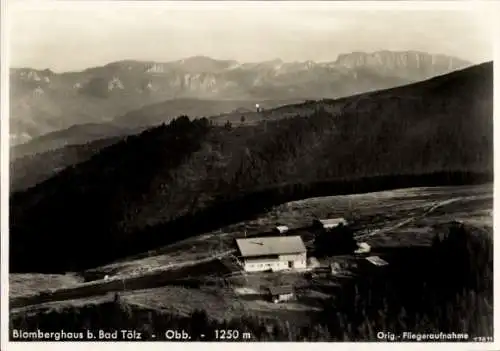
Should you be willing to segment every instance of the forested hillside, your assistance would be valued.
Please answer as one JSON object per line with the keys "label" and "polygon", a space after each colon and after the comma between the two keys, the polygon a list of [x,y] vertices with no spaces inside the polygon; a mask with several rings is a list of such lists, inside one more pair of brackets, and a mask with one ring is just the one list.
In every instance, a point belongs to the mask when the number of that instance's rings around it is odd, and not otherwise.
{"label": "forested hillside", "polygon": [[[153,128],[104,149],[87,161],[65,170],[54,177],[25,192],[13,194],[11,198],[11,270],[66,270],[82,268],[173,241],[207,229],[202,226],[209,222],[214,225],[262,211],[272,203],[295,197],[349,191],[363,191],[369,187],[412,186],[424,179],[428,183],[485,181],[493,172],[493,104],[492,63],[487,63],[416,84],[335,101],[308,102],[314,111],[311,115],[264,122],[253,126],[215,125],[205,118],[190,121],[188,117],[180,117],[168,124]],[[474,178],[469,172],[482,173],[481,179]]]}

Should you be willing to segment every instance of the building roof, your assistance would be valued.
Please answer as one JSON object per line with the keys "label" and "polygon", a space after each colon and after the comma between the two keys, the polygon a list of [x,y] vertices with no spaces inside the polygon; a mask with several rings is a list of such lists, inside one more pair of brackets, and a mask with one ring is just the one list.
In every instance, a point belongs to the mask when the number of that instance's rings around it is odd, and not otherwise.
{"label": "building roof", "polygon": [[270,294],[274,296],[274,295],[289,294],[294,292],[293,286],[289,285],[285,285],[281,286],[272,286],[268,288]]}
{"label": "building roof", "polygon": [[367,260],[371,263],[377,266],[383,266],[388,265],[388,262],[387,262],[379,257],[380,256],[371,256],[366,258],[366,260]]}
{"label": "building roof", "polygon": [[282,233],[287,231],[289,230],[288,226],[276,226],[276,230],[277,230]]}
{"label": "building roof", "polygon": [[356,245],[358,245],[358,249],[355,250],[355,253],[365,253],[370,252],[371,249],[370,245],[365,242],[360,242]]}
{"label": "building roof", "polygon": [[319,222],[322,226],[327,227],[337,226],[340,224],[344,224],[344,225],[348,222],[343,218],[335,218],[331,219],[318,219],[317,222]]}
{"label": "building roof", "polygon": [[236,243],[240,252],[242,257],[253,257],[271,255],[305,253],[306,249],[301,237],[299,236],[281,236],[277,237],[261,237],[236,239]]}

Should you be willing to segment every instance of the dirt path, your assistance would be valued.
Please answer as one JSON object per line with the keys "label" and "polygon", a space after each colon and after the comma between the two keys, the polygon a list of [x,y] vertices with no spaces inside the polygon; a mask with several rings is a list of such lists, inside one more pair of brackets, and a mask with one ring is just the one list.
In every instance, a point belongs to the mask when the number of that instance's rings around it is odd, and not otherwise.
{"label": "dirt path", "polygon": [[491,198],[491,195],[483,195],[481,196],[476,196],[458,197],[437,202],[425,211],[420,215],[410,217],[395,224],[389,227],[386,227],[375,230],[367,234],[360,235],[355,237],[357,239],[364,239],[380,234],[393,230],[400,228],[416,220],[424,218],[436,210],[447,205],[460,201],[469,200],[475,200],[485,198]]}
{"label": "dirt path", "polygon": [[164,267],[160,267],[146,272],[139,272],[134,275],[111,277],[107,280],[102,280],[86,283],[73,287],[60,289],[35,295],[11,298],[9,302],[11,308],[17,308],[44,303],[85,298],[116,292],[139,290],[158,287],[170,284],[184,275],[184,269],[192,267],[202,263],[206,263],[215,260],[233,253],[233,249],[232,251],[221,252],[199,260],[185,261],[177,264]]}

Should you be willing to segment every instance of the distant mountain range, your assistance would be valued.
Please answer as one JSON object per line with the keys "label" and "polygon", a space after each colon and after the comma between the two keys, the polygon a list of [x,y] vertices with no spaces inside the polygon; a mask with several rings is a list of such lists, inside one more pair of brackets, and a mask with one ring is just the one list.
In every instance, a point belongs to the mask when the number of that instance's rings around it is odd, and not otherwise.
{"label": "distant mountain range", "polygon": [[[70,166],[30,189],[12,194],[10,213],[11,271],[69,271],[93,266],[127,255],[137,254],[187,237],[245,219],[278,203],[305,197],[331,195],[337,191],[353,192],[369,185],[380,186],[382,180],[366,181],[375,177],[399,177],[397,181],[385,180],[386,186],[415,186],[425,176],[425,185],[447,185],[457,179],[454,175],[475,172],[493,176],[493,63],[489,62],[409,85],[337,99],[302,102],[269,110],[267,123],[259,122],[258,115],[246,115],[254,124],[226,126],[205,118],[191,121],[186,117],[177,118],[169,123],[105,144],[92,143],[91,149],[83,150],[84,163],[73,153],[67,153]],[[46,157],[61,157],[52,153]],[[245,111],[238,110],[235,118]]]}
{"label": "distant mountain range", "polygon": [[[472,63],[457,58],[412,51],[398,52],[381,51],[372,53],[355,52],[341,55],[333,62],[287,62],[276,60],[254,63],[242,63],[231,60],[217,60],[202,56],[192,57],[182,60],[163,63],[140,61],[120,61],[78,72],[55,73],[50,70],[37,70],[29,68],[12,68],[10,72],[11,104],[11,144],[20,144],[42,135],[67,128],[76,124],[111,123],[120,128],[132,128],[145,123],[130,118],[121,120],[115,118],[148,105],[176,99],[236,100],[253,102],[263,100],[269,101],[278,100],[284,101],[329,98],[335,98],[407,84],[467,67]],[[218,114],[250,106],[229,106],[222,104],[208,112]],[[181,109],[164,116],[167,120],[194,109],[190,105],[185,112]],[[199,115],[210,115],[199,111]]]}

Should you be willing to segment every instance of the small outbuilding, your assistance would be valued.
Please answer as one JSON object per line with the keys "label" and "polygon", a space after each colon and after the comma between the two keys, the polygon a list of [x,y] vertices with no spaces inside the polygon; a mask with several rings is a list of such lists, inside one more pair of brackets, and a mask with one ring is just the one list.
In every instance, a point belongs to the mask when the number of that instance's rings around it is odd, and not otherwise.
{"label": "small outbuilding", "polygon": [[376,266],[387,266],[388,264],[389,263],[378,256],[370,256],[366,258],[366,260]]}
{"label": "small outbuilding", "polygon": [[330,274],[333,275],[339,274],[342,270],[342,269],[341,265],[337,262],[335,262],[330,264]]}
{"label": "small outbuilding", "polygon": [[289,227],[288,226],[280,225],[281,226],[276,226],[274,230],[275,232],[279,234],[283,234],[289,231]]}
{"label": "small outbuilding", "polygon": [[271,301],[275,303],[278,303],[287,301],[292,300],[295,296],[293,286],[288,285],[284,285],[282,286],[277,286],[269,287],[268,290],[268,296]]}
{"label": "small outbuilding", "polygon": [[347,220],[343,218],[335,218],[331,219],[317,219],[313,221],[313,226],[317,228],[328,230],[335,228],[339,226],[347,226],[348,224]]}
{"label": "small outbuilding", "polygon": [[353,252],[356,254],[366,254],[370,252],[371,250],[371,249],[370,245],[365,242],[361,242],[357,244],[358,246],[358,248]]}

